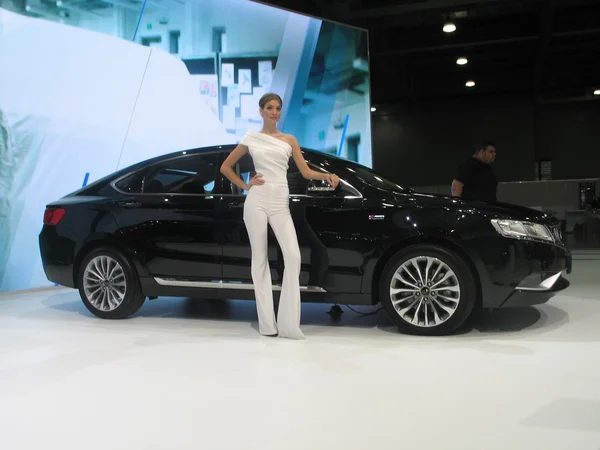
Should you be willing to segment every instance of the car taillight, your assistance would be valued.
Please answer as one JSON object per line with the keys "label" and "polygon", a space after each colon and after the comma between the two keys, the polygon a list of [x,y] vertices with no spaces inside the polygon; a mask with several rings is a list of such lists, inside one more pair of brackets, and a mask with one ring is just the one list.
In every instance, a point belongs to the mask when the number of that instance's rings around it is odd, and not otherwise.
{"label": "car taillight", "polygon": [[46,208],[44,215],[44,225],[49,225],[53,226],[57,225],[64,216],[66,212],[63,208]]}

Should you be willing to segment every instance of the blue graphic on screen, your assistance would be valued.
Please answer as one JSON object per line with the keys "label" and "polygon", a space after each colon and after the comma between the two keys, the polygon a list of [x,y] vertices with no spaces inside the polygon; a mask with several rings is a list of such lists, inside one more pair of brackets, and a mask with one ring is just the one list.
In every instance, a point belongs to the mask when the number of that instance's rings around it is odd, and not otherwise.
{"label": "blue graphic on screen", "polygon": [[135,41],[142,19],[146,7],[147,1],[148,0],[144,0],[139,16],[133,36],[132,40]]}
{"label": "blue graphic on screen", "polygon": [[346,116],[343,129],[337,154],[337,156],[341,156],[343,149],[343,147],[348,126],[350,116],[346,114]]}
{"label": "blue graphic on screen", "polygon": [[81,174],[90,173],[85,180],[90,183],[118,169],[152,157],[179,150],[238,142],[248,130],[258,130],[262,124],[257,102],[265,92],[277,92],[285,102],[279,129],[296,136],[301,146],[337,155],[371,167],[370,91],[367,31],[300,15],[248,0],[182,0],[177,2],[109,3],[81,0],[10,2],[0,0],[0,60],[16,70],[0,70],[0,292],[49,286],[41,265],[38,242],[45,205],[81,188]]}

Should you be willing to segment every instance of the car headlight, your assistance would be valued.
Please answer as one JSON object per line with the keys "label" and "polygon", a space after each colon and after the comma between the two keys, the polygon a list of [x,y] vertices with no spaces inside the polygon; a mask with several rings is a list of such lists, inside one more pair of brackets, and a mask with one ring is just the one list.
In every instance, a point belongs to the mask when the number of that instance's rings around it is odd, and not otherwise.
{"label": "car headlight", "polygon": [[520,239],[534,239],[552,242],[555,240],[547,227],[543,225],[529,222],[515,220],[501,219],[492,219],[491,222],[495,229],[502,235],[506,237]]}

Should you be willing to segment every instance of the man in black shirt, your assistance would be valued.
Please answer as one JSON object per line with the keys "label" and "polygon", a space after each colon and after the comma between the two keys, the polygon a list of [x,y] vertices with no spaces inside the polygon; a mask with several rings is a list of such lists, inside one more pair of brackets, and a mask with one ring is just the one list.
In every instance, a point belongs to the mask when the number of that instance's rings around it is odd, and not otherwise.
{"label": "man in black shirt", "polygon": [[452,196],[459,197],[466,199],[494,202],[497,201],[497,188],[498,182],[491,166],[495,159],[496,155],[496,149],[494,144],[489,141],[484,141],[477,152],[470,158],[459,166],[451,187]]}

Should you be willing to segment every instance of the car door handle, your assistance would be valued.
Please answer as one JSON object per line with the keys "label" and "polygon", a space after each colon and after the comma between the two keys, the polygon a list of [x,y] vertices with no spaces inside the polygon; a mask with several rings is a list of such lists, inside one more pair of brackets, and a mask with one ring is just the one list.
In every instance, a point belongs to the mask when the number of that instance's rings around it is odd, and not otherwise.
{"label": "car door handle", "polygon": [[133,201],[124,201],[118,203],[119,206],[125,208],[137,208],[143,205],[142,204],[141,202]]}
{"label": "car door handle", "polygon": [[245,203],[229,203],[228,205],[229,209],[236,209],[243,208],[244,204]]}
{"label": "car door handle", "polygon": [[332,192],[336,190],[333,187],[329,186],[310,186],[307,188],[307,192]]}

